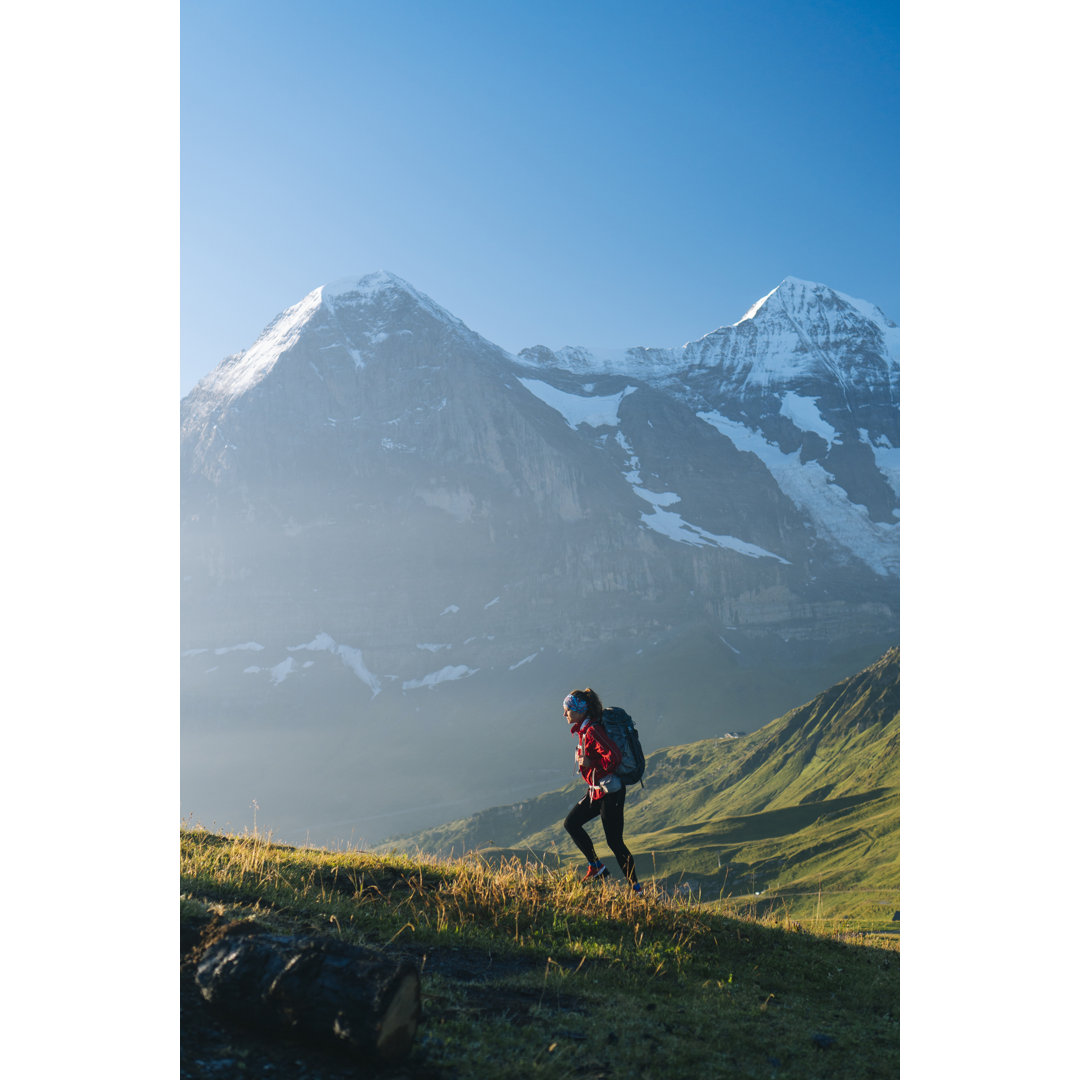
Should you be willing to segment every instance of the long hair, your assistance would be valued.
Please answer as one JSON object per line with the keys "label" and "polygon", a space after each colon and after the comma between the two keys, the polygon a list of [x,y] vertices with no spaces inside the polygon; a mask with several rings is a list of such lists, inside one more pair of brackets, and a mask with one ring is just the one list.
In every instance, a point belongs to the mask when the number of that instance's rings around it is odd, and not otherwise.
{"label": "long hair", "polygon": [[602,702],[596,692],[590,688],[583,689],[576,689],[572,691],[573,696],[579,697],[585,701],[587,706],[587,718],[591,721],[599,721],[603,710]]}

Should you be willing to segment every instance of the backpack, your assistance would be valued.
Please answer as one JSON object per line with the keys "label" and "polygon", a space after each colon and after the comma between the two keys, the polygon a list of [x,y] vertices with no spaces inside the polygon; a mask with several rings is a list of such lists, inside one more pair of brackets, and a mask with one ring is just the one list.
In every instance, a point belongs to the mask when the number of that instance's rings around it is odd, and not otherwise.
{"label": "backpack", "polygon": [[601,719],[602,727],[619,748],[622,758],[620,765],[616,768],[616,773],[626,786],[641,782],[645,767],[645,758],[636,728],[630,715],[620,707],[603,708]]}

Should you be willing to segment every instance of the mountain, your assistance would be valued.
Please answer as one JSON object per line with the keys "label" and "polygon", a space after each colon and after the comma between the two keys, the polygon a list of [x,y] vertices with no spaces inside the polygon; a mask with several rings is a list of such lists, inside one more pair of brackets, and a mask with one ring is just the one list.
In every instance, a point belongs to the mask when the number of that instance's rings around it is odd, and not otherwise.
{"label": "mountain", "polygon": [[349,834],[369,840],[543,790],[558,782],[562,694],[585,683],[634,702],[663,746],[730,729],[750,730],[871,660],[898,637],[898,330],[874,306],[817,285],[788,278],[737,322],[673,350],[528,349],[515,356],[488,342],[403,279],[381,272],[320,287],[272,321],[249,350],[224,359],[181,403],[182,802],[192,814],[237,826],[249,819],[253,802],[280,834],[327,843]]}
{"label": "mountain", "polygon": [[[689,879],[705,900],[750,891],[766,896],[762,904],[786,904],[790,911],[825,910],[866,917],[884,905],[892,912],[899,904],[899,771],[900,649],[894,648],[869,667],[749,735],[709,739],[648,753],[644,787],[630,787],[626,807],[626,838],[643,876],[649,875],[670,888]],[[560,823],[584,790],[580,779],[541,797],[491,809],[462,820],[394,839],[386,847],[445,856],[478,850],[495,859],[507,854],[573,863],[581,859]],[[592,830],[601,858],[606,854],[601,829],[595,823]]]}

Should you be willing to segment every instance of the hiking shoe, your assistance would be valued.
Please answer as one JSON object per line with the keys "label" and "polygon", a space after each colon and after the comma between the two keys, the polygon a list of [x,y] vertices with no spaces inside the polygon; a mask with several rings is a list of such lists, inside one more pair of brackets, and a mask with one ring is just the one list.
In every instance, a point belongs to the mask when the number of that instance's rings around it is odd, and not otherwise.
{"label": "hiking shoe", "polygon": [[590,865],[582,881],[583,883],[594,882],[610,876],[609,872],[603,864],[597,865]]}

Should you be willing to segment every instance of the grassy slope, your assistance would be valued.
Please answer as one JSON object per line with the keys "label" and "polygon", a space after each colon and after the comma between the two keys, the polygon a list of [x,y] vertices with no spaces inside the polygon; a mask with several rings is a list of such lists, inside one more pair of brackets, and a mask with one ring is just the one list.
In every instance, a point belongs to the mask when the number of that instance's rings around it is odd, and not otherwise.
{"label": "grassy slope", "polygon": [[277,933],[330,934],[410,959],[421,969],[424,1019],[408,1062],[392,1075],[422,1080],[587,1076],[674,1080],[704,1077],[871,1080],[899,1074],[899,958],[895,943],[854,935],[824,935],[786,923],[768,923],[654,892],[642,900],[617,883],[586,890],[572,871],[510,861],[494,867],[477,858],[452,861],[290,848],[259,837],[224,837],[198,830],[181,833],[181,1075],[196,1080],[228,1075],[258,1075],[267,1080],[339,1080],[356,1075],[356,1065],[320,1047],[307,1047],[229,1024],[202,999],[194,984],[194,966],[221,921],[252,920]]}
{"label": "grassy slope", "polygon": [[[627,801],[627,841],[636,855],[640,873],[671,887],[682,881],[704,899],[739,898],[759,910],[772,907],[793,915],[853,919],[866,926],[884,926],[899,907],[899,650],[895,648],[870,667],[744,738],[702,741],[650,753],[645,789],[634,788]],[[555,864],[580,859],[561,826],[563,816],[582,791],[578,783],[523,803],[498,808],[396,841],[395,847],[443,854],[482,849],[494,856],[529,854]]]}

